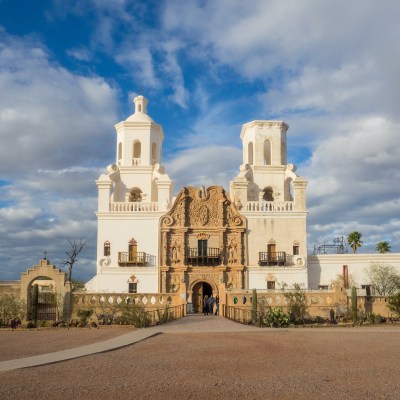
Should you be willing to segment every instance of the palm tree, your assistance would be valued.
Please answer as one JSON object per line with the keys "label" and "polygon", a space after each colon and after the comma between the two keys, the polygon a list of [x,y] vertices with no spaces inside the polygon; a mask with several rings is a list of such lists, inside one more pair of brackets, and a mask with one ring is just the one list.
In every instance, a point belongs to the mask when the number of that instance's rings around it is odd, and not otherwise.
{"label": "palm tree", "polygon": [[362,238],[362,234],[360,232],[354,231],[349,234],[347,238],[348,242],[348,243],[351,247],[353,251],[353,253],[356,253],[357,252],[357,248],[361,247],[362,243],[363,243],[361,239]]}
{"label": "palm tree", "polygon": [[376,247],[376,251],[381,254],[391,252],[391,247],[388,241],[382,241],[378,243],[377,243]]}

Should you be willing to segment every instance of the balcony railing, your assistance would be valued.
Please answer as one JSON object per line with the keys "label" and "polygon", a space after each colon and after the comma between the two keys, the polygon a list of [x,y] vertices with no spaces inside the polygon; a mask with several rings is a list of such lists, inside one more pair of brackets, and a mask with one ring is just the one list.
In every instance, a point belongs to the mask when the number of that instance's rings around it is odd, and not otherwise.
{"label": "balcony railing", "polygon": [[294,211],[294,202],[292,201],[250,201],[246,203],[245,211],[250,212],[290,212]]}
{"label": "balcony railing", "polygon": [[147,264],[149,255],[148,255],[144,252],[131,253],[127,252],[119,252],[118,255],[118,263],[123,266],[130,265],[141,265],[143,266]]}
{"label": "balcony railing", "polygon": [[284,252],[259,252],[259,265],[276,266],[284,266],[287,264],[287,260],[286,253]]}
{"label": "balcony railing", "polygon": [[193,248],[186,248],[186,262],[188,265],[203,266],[213,266],[221,264],[221,250],[218,248],[207,248],[203,249]]}
{"label": "balcony railing", "polygon": [[148,203],[142,202],[110,202],[110,212],[120,213],[127,212],[153,212],[158,211],[158,202],[146,202]]}

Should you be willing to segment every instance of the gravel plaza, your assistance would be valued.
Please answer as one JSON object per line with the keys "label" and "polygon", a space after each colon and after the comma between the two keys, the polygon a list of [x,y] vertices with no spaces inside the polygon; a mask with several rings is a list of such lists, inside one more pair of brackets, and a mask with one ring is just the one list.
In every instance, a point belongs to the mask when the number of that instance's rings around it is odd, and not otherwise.
{"label": "gravel plaza", "polygon": [[[230,399],[234,398],[259,399],[397,399],[400,387],[398,378],[400,371],[398,360],[400,355],[399,339],[400,328],[394,324],[375,327],[346,327],[263,329],[242,325],[214,316],[192,316],[157,327],[136,330],[124,327],[84,330],[0,331],[0,364],[12,366],[13,359],[53,353],[59,350],[74,349],[68,352],[60,351],[60,361],[31,368],[13,369],[0,372],[0,397],[10,399],[71,399],[108,399],[114,397],[122,399],[198,399],[207,398]],[[82,356],[90,344],[95,354]],[[63,361],[62,356],[69,353],[78,358]],[[105,343],[114,348],[107,349]],[[99,353],[92,346],[97,346]]]}

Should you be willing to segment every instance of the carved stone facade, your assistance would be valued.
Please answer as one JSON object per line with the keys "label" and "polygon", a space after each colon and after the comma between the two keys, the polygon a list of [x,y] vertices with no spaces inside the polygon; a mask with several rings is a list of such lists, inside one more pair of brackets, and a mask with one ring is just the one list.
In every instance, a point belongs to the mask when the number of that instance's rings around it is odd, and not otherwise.
{"label": "carved stone facade", "polygon": [[182,189],[170,211],[160,219],[160,291],[164,293],[178,291],[183,282],[189,293],[197,282],[203,281],[209,283],[214,290],[222,284],[229,288],[236,288],[240,289],[244,287],[244,278],[243,274],[246,264],[246,220],[237,210],[221,186],[212,186],[207,189],[203,188],[186,187]]}

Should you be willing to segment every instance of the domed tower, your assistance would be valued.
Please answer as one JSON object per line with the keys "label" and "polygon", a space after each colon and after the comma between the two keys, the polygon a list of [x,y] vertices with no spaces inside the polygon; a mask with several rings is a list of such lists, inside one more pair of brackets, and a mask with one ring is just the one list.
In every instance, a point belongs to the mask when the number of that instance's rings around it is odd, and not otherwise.
{"label": "domed tower", "polygon": [[[116,163],[107,167],[107,174],[102,174],[96,182],[98,189],[98,210],[97,214],[98,224],[97,260],[97,275],[87,285],[88,290],[101,291],[128,292],[133,284],[137,285],[136,290],[143,292],[156,292],[158,288],[158,225],[160,217],[169,210],[171,202],[172,183],[161,164],[164,134],[161,126],[155,122],[147,113],[147,99],[138,95],[134,100],[135,112],[125,120],[115,125],[116,133]],[[130,285],[126,283],[131,279],[137,280]]]}
{"label": "domed tower", "polygon": [[[270,288],[274,287],[275,283],[301,283],[308,284],[307,279],[306,258],[307,254],[306,235],[306,192],[307,180],[296,175],[296,166],[287,163],[286,134],[289,126],[283,121],[274,121],[256,120],[243,125],[240,138],[243,144],[243,163],[240,167],[240,173],[231,183],[231,197],[234,201],[236,206],[247,219],[248,225],[248,243],[249,287],[265,288],[258,285],[265,280],[258,275],[265,273],[265,267],[269,268],[268,280]],[[291,282],[293,274],[293,269],[297,269],[296,276],[301,282]]]}

